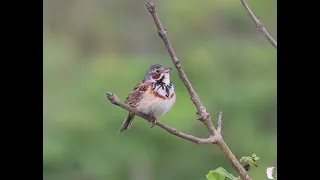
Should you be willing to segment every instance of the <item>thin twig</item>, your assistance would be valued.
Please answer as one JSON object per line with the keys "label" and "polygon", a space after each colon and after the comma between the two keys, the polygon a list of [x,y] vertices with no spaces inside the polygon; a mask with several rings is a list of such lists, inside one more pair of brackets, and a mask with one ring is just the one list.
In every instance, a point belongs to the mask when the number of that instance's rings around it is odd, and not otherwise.
{"label": "thin twig", "polygon": [[[251,180],[251,179],[241,165],[237,159],[233,154],[226,144],[222,138],[220,133],[216,130],[211,121],[209,113],[207,112],[205,108],[201,103],[199,98],[197,94],[194,90],[192,86],[182,68],[181,64],[176,55],[172,47],[167,35],[167,31],[162,25],[158,16],[154,2],[148,1],[146,4],[148,10],[152,16],[155,24],[157,28],[159,36],[160,36],[164,43],[178,72],[181,80],[183,81],[190,95],[192,100],[196,107],[198,111],[198,119],[202,121],[207,128],[211,135],[216,138],[216,143],[219,147],[224,153],[227,157],[229,161],[237,172],[240,177],[244,180]],[[220,120],[220,127],[221,125],[221,118]]]}
{"label": "thin twig", "polygon": [[219,112],[218,121],[217,130],[221,135],[222,123],[222,112]]}
{"label": "thin twig", "polygon": [[[180,132],[174,128],[171,127],[157,120],[155,125],[156,125],[166,130],[170,133],[174,135],[190,141],[194,142],[198,144],[204,144],[215,143],[217,139],[214,137],[204,138],[200,138],[190,135]],[[139,116],[150,122],[154,120],[150,117],[140,112],[126,104],[122,103],[114,93],[108,92],[107,95],[108,99],[112,102],[111,103],[123,108],[129,111],[134,113]]]}
{"label": "thin twig", "polygon": [[273,46],[277,49],[277,43],[268,32],[264,26],[262,22],[262,21],[257,18],[256,17],[249,7],[245,1],[246,0],[240,0],[245,9],[255,24],[257,29],[262,33]]}

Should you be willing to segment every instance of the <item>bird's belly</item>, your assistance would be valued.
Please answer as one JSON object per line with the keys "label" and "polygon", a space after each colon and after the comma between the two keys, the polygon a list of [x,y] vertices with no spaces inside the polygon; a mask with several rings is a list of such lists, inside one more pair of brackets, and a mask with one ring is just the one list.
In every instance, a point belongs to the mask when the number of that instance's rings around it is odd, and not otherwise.
{"label": "bird's belly", "polygon": [[143,101],[141,101],[137,107],[137,110],[141,111],[141,112],[151,116],[157,117],[163,115],[170,110],[174,103],[175,103],[176,98],[175,94],[171,99],[162,99],[158,97],[145,98]]}

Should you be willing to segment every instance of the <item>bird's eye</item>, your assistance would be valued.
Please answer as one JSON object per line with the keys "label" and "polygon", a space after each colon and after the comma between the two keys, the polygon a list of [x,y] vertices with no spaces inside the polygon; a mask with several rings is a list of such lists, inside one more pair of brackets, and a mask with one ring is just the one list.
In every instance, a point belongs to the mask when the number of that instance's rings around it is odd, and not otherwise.
{"label": "bird's eye", "polygon": [[156,70],[156,74],[157,72],[159,75],[160,71],[161,70]]}

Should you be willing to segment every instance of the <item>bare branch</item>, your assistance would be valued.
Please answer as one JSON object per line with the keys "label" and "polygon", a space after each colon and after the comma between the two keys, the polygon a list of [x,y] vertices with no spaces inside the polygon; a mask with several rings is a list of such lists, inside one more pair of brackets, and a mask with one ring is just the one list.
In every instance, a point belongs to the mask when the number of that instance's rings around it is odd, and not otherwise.
{"label": "bare branch", "polygon": [[184,72],[181,65],[179,60],[176,55],[168,38],[166,29],[163,27],[159,19],[158,15],[156,11],[155,4],[149,1],[146,4],[147,7],[149,12],[150,12],[157,27],[158,32],[160,37],[162,38],[175,66],[178,72],[180,78],[184,83],[191,97],[191,99],[195,105],[198,111],[197,113],[198,117],[198,119],[202,121],[205,124],[211,135],[216,135],[217,133],[211,121],[209,113],[207,112],[205,108],[202,104],[198,96]]}
{"label": "bare branch", "polygon": [[[167,35],[167,31],[162,25],[158,16],[156,9],[155,4],[149,0],[146,4],[148,10],[152,16],[155,24],[157,28],[159,36],[160,36],[164,43],[178,72],[180,78],[184,83],[191,97],[191,99],[195,105],[198,111],[198,119],[202,121],[205,126],[206,126],[212,137],[216,138],[216,143],[219,147],[224,153],[227,157],[229,161],[237,172],[240,177],[244,180],[251,180],[251,179],[241,165],[237,159],[233,154],[226,144],[222,138],[220,133],[216,130],[211,121],[210,115],[202,104],[197,94],[194,90],[190,82],[184,72],[182,68],[181,64],[176,55],[174,51]],[[221,117],[218,121],[218,128],[221,132]]]}
{"label": "bare branch", "polygon": [[[190,135],[180,132],[174,128],[171,127],[157,120],[155,125],[156,125],[166,130],[170,133],[174,135],[190,141],[194,142],[198,144],[204,144],[215,143],[217,140],[217,138],[210,136],[212,137],[206,138],[198,138],[194,136]],[[112,102],[111,103],[123,108],[129,111],[134,113],[139,116],[150,122],[153,120],[152,118],[140,112],[126,104],[122,103],[114,93],[108,92],[107,95],[108,99]]]}
{"label": "bare branch", "polygon": [[262,21],[256,18],[256,17],[249,7],[245,1],[246,0],[240,0],[245,9],[255,24],[257,29],[262,33],[273,46],[277,49],[277,43],[271,36],[267,31],[262,22],[260,22]]}
{"label": "bare branch", "polygon": [[217,129],[218,133],[220,133],[221,135],[222,123],[222,112],[219,112],[218,121]]}

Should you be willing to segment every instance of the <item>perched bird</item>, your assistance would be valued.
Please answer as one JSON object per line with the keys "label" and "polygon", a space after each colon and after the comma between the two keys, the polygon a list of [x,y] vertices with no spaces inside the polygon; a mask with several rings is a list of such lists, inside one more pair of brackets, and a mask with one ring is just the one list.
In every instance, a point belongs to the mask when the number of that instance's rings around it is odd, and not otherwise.
{"label": "perched bird", "polygon": [[[140,112],[146,114],[154,119],[153,126],[155,125],[156,121],[156,117],[163,115],[172,107],[176,100],[176,96],[175,94],[174,87],[170,80],[170,72],[172,68],[163,66],[158,64],[150,66],[143,80],[139,82],[133,90],[129,94],[125,101],[125,103],[136,109]],[[119,133],[130,128],[132,124],[135,114],[130,112],[129,113],[123,122],[120,128]]]}

